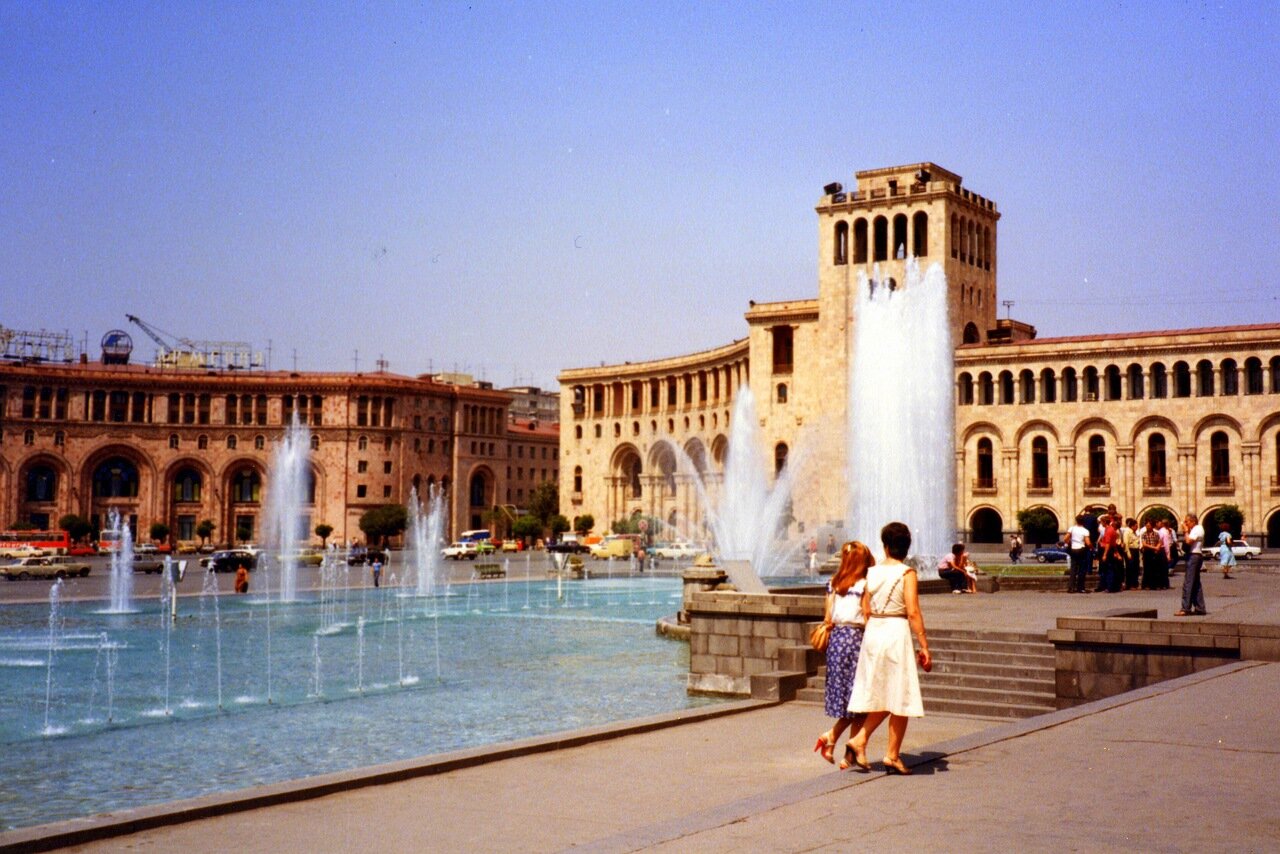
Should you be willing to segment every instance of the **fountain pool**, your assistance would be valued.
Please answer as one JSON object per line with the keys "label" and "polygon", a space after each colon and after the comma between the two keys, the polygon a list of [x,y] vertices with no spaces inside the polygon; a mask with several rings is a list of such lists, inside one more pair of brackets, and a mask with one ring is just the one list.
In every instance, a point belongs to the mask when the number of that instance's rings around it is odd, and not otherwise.
{"label": "fountain pool", "polygon": [[563,582],[563,601],[553,581],[518,578],[509,582],[455,583],[449,596],[416,597],[411,588],[347,589],[270,605],[270,667],[267,666],[268,602],[253,596],[181,596],[177,622],[167,627],[162,600],[134,601],[135,614],[101,614],[101,602],[62,601],[55,607],[25,605],[0,607],[0,780],[0,826],[7,829],[576,728],[712,703],[685,694],[689,648],[654,635],[654,620],[679,609],[680,579],[645,576]]}

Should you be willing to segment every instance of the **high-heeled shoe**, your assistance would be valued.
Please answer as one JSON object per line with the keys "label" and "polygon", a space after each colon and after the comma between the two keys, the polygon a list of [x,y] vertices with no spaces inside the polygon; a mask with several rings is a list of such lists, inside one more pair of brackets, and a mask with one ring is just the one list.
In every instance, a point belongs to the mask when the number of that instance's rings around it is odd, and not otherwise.
{"label": "high-heeled shoe", "polygon": [[882,760],[887,774],[896,774],[905,776],[911,774],[910,770],[903,764],[900,757],[892,760],[886,757]]}
{"label": "high-heeled shoe", "polygon": [[847,743],[846,746],[843,760],[840,764],[840,770],[846,770],[855,767],[864,772],[871,769],[870,763],[867,759],[864,752],[860,754],[851,743]]}
{"label": "high-heeled shoe", "polygon": [[818,752],[824,760],[831,764],[835,764],[834,755],[835,742],[829,731],[819,736],[814,747],[814,752]]}

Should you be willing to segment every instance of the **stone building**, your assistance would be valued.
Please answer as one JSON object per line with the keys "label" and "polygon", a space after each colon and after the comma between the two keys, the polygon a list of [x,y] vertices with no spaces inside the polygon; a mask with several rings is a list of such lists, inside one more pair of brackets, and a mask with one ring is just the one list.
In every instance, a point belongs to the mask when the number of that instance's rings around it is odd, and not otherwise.
{"label": "stone building", "polygon": [[[114,509],[145,537],[153,521],[168,524],[175,540],[193,540],[200,519],[216,523],[215,541],[228,541],[242,530],[250,541],[259,537],[272,453],[294,415],[310,430],[312,482],[304,509],[308,531],[321,522],[332,525],[337,540],[364,539],[357,524],[362,513],[376,505],[406,502],[411,489],[441,485],[448,495],[449,531],[486,527],[488,513],[542,480],[557,480],[558,450],[555,424],[532,431],[509,420],[510,394],[487,388],[384,373],[320,373],[190,370],[137,365],[82,362],[0,363],[0,527],[28,521],[38,527],[55,526],[62,515],[76,513],[101,526]],[[538,466],[519,467],[520,478],[511,481],[508,461],[522,458],[528,448],[536,448]]]}
{"label": "stone building", "polygon": [[1238,504],[1246,514],[1246,530],[1280,547],[1280,324],[1065,338],[1037,338],[1033,326],[997,317],[997,206],[965,187],[961,177],[930,162],[858,172],[856,191],[829,184],[816,207],[818,263],[817,298],[748,305],[746,338],[717,348],[662,360],[566,370],[560,374],[562,439],[561,494],[572,511],[610,520],[639,513],[670,520],[699,514],[695,484],[675,463],[684,453],[714,486],[722,470],[734,395],[744,383],[751,389],[767,453],[777,468],[802,441],[811,471],[794,497],[792,535],[844,523],[847,468],[846,408],[855,292],[860,278],[905,282],[905,258],[915,256],[923,270],[937,262],[947,275],[956,375],[956,534],[965,540],[998,541],[1015,530],[1018,510],[1043,506],[1063,523],[1083,507],[1114,502],[1135,516],[1155,507],[1204,515],[1223,503]]}

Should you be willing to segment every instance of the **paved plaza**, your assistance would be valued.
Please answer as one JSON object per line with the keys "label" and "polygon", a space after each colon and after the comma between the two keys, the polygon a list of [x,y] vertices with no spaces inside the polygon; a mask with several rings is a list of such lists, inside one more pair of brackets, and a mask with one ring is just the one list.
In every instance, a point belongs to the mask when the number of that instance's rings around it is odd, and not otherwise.
{"label": "paved plaza", "polygon": [[[1261,851],[1280,847],[1280,810],[1273,791],[1280,745],[1280,664],[1239,662],[1061,712],[1010,723],[936,714],[911,723],[904,752],[915,773],[909,778],[835,771],[811,752],[814,737],[828,724],[819,705],[737,702],[717,715],[687,712],[586,733],[560,750],[551,738],[419,760],[434,773],[373,786],[359,780],[374,768],[323,778],[331,794],[178,823],[80,846],[84,851],[559,850],[781,851],[848,850],[872,844],[879,850],[1156,851]],[[1070,597],[1062,594],[1012,593],[970,597],[930,596],[922,603],[928,625],[939,628],[1046,629],[1061,614],[1085,614],[1125,607],[1156,607],[1163,619],[1177,609],[1176,591]],[[1280,575],[1264,565],[1243,568],[1236,581],[1207,576],[1210,619],[1280,624]],[[224,800],[279,801],[283,786],[217,796]],[[884,751],[883,727],[868,752],[874,762]],[[152,808],[115,815],[115,821],[163,813]],[[19,834],[7,834],[0,844],[21,845]]]}

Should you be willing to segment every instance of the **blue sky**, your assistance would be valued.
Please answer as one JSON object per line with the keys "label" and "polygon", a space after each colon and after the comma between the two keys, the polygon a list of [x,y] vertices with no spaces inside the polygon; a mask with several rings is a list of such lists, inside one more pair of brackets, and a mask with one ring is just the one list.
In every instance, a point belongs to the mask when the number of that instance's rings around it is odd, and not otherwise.
{"label": "blue sky", "polygon": [[350,4],[0,3],[0,325],[88,333],[91,354],[108,328],[129,328],[143,358],[155,349],[123,316],[131,312],[181,337],[271,342],[273,367],[349,370],[384,355],[397,373],[463,369],[499,383],[551,384],[561,368],[661,357],[719,345],[744,335],[746,302],[816,296],[816,204],[824,184],[863,169],[929,159],[963,175],[967,186],[999,203],[1000,296],[1045,336],[1280,320],[1280,232],[1277,3],[890,4],[502,3]]}

